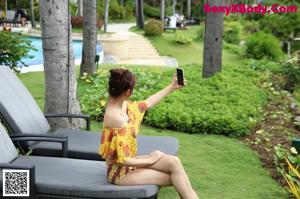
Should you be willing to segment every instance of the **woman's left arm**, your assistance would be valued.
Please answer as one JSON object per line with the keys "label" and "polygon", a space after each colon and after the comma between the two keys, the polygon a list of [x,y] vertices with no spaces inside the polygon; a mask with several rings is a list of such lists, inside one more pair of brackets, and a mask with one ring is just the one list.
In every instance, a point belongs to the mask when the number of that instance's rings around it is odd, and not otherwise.
{"label": "woman's left arm", "polygon": [[[147,108],[151,108],[152,107],[158,103],[166,96],[173,91],[177,89],[179,89],[183,87],[183,86],[178,84],[176,75],[174,75],[173,78],[172,83],[170,84],[160,91],[146,99],[145,101],[147,104]],[[184,81],[184,85],[187,85],[187,83],[185,79]]]}

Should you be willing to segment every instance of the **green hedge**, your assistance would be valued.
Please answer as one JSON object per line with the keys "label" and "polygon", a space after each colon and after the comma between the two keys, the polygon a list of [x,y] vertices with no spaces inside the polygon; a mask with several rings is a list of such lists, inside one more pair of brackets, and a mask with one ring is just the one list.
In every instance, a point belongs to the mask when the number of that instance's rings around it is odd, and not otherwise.
{"label": "green hedge", "polygon": [[[192,133],[205,133],[220,134],[234,136],[244,135],[248,133],[250,128],[254,125],[259,118],[261,108],[265,100],[265,94],[255,83],[258,78],[258,73],[252,70],[247,67],[241,68],[234,66],[225,66],[224,71],[208,79],[202,79],[201,74],[201,66],[197,65],[184,66],[186,79],[189,81],[188,86],[179,91],[174,92],[157,105],[148,111],[145,117],[145,122],[150,125],[161,128],[174,129],[185,132]],[[87,89],[81,100],[82,109],[85,113],[89,113],[95,119],[101,120],[103,116],[105,103],[107,99],[107,87],[108,71],[99,71],[96,76],[90,77],[84,77],[85,81],[92,85]],[[171,69],[164,72],[136,69],[132,71],[138,76],[137,85],[131,100],[143,100],[166,86],[170,81],[175,69]]]}
{"label": "green hedge", "polygon": [[248,37],[246,41],[245,49],[246,57],[250,58],[259,59],[266,58],[277,61],[281,59],[282,58],[284,54],[280,46],[280,43],[278,39],[271,34],[266,33],[261,31],[262,32],[257,32]]}

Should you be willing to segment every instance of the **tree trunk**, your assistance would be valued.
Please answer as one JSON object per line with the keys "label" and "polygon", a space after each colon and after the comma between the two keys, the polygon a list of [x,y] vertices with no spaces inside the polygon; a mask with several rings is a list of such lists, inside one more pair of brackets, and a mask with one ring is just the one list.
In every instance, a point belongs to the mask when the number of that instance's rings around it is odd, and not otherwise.
{"label": "tree trunk", "polygon": [[[45,113],[80,113],[80,108],[79,103],[76,98],[77,83],[75,73],[75,63],[72,48],[72,43],[70,21],[68,10],[68,1],[66,0],[53,1],[45,0],[40,0],[39,2],[41,19],[41,25],[43,49],[44,64],[45,84],[46,89],[45,94]],[[48,120],[52,128],[78,128],[82,125],[79,119],[52,118]]]}
{"label": "tree trunk", "polygon": [[191,17],[191,0],[187,0],[187,18],[190,19]]}
{"label": "tree trunk", "polygon": [[97,16],[96,15],[96,0],[83,0],[83,17],[84,15],[83,24],[83,40],[82,57],[82,61],[80,67],[80,74],[82,77],[83,73],[93,74],[96,70],[96,65],[95,61],[96,51],[97,34],[96,21]]}
{"label": "tree trunk", "polygon": [[165,15],[165,0],[160,0],[160,17],[162,21],[164,21]]}
{"label": "tree trunk", "polygon": [[[210,12],[206,14],[205,29],[204,43],[203,64],[203,74],[202,74],[204,78],[207,78],[218,72],[221,72],[222,60],[222,42],[223,34],[224,18],[224,14],[222,13],[216,13]],[[225,4],[224,0],[209,0],[208,3],[211,6],[224,6]]]}
{"label": "tree trunk", "polygon": [[105,0],[105,7],[104,22],[104,32],[107,32],[107,28],[109,15],[109,0]]}
{"label": "tree trunk", "polygon": [[33,0],[30,0],[30,9],[31,23],[32,27],[34,27],[35,29],[36,25],[34,13],[34,9]]}
{"label": "tree trunk", "polygon": [[77,12],[77,16],[83,16],[83,0],[77,0],[77,9],[78,7]]}
{"label": "tree trunk", "polygon": [[120,0],[120,5],[123,6],[124,6],[124,0]]}
{"label": "tree trunk", "polygon": [[136,13],[137,27],[140,27],[138,28],[143,29],[144,27],[144,20],[143,5],[143,0],[136,0]]}
{"label": "tree trunk", "polygon": [[176,12],[176,8],[177,0],[173,0],[172,8],[173,12],[173,16],[175,16]]}

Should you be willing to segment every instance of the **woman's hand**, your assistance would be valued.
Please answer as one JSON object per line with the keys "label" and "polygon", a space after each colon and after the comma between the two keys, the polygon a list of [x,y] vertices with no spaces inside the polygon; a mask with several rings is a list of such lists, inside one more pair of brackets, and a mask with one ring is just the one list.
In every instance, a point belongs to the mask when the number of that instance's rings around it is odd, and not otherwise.
{"label": "woman's hand", "polygon": [[154,164],[155,163],[165,155],[163,152],[159,151],[155,151],[151,153],[150,154],[151,160],[151,164]]}
{"label": "woman's hand", "polygon": [[177,76],[178,75],[174,74],[172,81],[170,85],[170,86],[172,89],[173,90],[179,89],[187,85],[187,81],[188,80],[184,79],[184,86],[178,84],[177,77]]}

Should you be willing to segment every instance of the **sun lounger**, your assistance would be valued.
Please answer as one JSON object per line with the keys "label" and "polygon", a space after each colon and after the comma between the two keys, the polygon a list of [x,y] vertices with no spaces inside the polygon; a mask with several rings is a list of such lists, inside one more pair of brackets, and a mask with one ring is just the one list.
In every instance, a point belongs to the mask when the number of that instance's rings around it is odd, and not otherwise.
{"label": "sun lounger", "polygon": [[[159,190],[159,186],[153,185],[129,186],[118,186],[107,183],[106,173],[107,169],[105,163],[101,161],[83,160],[54,157],[30,156],[25,156],[19,155],[15,147],[7,133],[0,122],[0,195],[2,198],[3,188],[3,183],[2,170],[4,169],[25,170],[30,172],[30,181],[29,186],[30,194],[30,198],[39,198],[74,199],[79,198],[83,199],[88,198],[100,199],[117,198],[129,199],[147,198],[155,199]],[[23,140],[36,140],[36,137],[20,137],[13,139],[16,142]],[[67,142],[66,138],[56,141]],[[17,188],[16,185],[11,187]],[[63,148],[67,147],[65,144]]]}

